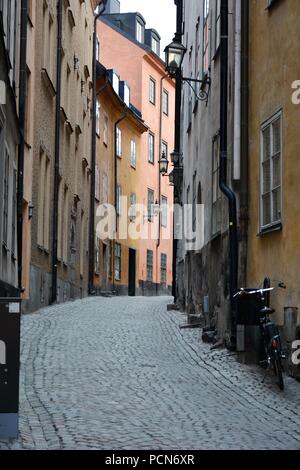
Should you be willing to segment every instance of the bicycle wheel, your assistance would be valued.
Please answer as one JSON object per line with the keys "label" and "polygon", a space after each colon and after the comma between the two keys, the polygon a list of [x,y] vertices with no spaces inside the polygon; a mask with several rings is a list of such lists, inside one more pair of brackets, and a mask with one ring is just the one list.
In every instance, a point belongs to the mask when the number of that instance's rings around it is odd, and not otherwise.
{"label": "bicycle wheel", "polygon": [[277,378],[277,383],[281,391],[282,390],[283,392],[284,388],[284,384],[282,371],[282,367],[280,359],[277,357],[274,361],[274,371]]}

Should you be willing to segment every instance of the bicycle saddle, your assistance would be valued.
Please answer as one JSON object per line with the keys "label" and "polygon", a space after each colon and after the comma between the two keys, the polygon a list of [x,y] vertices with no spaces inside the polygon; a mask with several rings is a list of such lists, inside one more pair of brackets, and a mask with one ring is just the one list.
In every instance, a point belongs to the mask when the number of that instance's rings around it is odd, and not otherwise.
{"label": "bicycle saddle", "polygon": [[264,307],[260,310],[260,314],[265,315],[269,315],[274,313],[276,311],[273,308],[265,306],[266,307]]}

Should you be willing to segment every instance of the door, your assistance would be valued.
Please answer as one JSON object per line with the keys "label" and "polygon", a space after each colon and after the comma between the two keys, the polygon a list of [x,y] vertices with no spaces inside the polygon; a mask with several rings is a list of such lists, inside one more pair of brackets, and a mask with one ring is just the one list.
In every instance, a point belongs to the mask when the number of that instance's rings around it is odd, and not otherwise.
{"label": "door", "polygon": [[106,291],[107,287],[107,245],[103,244],[102,263],[102,291]]}
{"label": "door", "polygon": [[131,296],[135,296],[136,292],[136,251],[132,249],[129,249],[129,266],[128,287],[128,295]]}

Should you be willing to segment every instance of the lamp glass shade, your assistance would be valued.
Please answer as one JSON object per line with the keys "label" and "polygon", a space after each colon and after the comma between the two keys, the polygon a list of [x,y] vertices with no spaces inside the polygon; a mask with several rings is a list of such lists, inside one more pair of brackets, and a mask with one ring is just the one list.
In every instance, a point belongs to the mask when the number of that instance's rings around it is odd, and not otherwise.
{"label": "lamp glass shade", "polygon": [[173,42],[165,48],[166,62],[166,69],[172,74],[176,73],[181,67],[185,53],[186,53],[186,49],[181,43],[177,42]]}
{"label": "lamp glass shade", "polygon": [[163,174],[167,174],[168,170],[168,165],[169,163],[167,158],[164,152],[163,152],[160,160],[159,161],[159,165],[160,173]]}

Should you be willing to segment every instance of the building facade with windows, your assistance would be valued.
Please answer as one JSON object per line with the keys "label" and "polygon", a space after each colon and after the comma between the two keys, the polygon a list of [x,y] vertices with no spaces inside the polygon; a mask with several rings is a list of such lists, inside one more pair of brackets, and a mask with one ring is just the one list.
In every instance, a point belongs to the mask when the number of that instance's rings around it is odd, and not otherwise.
{"label": "building facade with windows", "polygon": [[[120,80],[116,70],[108,70],[98,63],[97,72],[97,89],[99,93],[97,103],[97,154],[95,199],[96,203],[96,227],[95,268],[94,286],[97,293],[114,292],[119,294],[135,296],[139,289],[138,267],[140,262],[140,242],[132,232],[135,228],[139,214],[137,204],[140,199],[140,181],[142,174],[142,135],[149,130],[143,121],[141,115],[130,103],[130,84]],[[107,223],[106,215],[111,215]]]}
{"label": "building facade with windows", "polygon": [[1,0],[0,5],[0,297],[18,296],[18,263],[17,240],[17,182],[18,160],[19,129],[18,112],[19,55],[20,37],[20,2]]}
{"label": "building facade with windows", "polygon": [[[100,60],[108,69],[116,68],[121,77],[130,84],[131,104],[140,111],[144,121],[149,130],[142,135],[141,146],[141,153],[138,157],[141,161],[141,176],[137,192],[137,203],[142,204],[149,210],[143,221],[148,234],[148,240],[140,240],[138,271],[139,293],[147,295],[153,295],[170,292],[172,281],[172,238],[173,222],[172,215],[166,210],[173,207],[173,189],[170,185],[168,177],[162,177],[159,172],[159,160],[164,150],[169,159],[174,147],[174,117],[175,87],[173,81],[166,76],[165,65],[159,56],[160,48],[160,37],[154,29],[147,29],[145,21],[139,13],[120,13],[119,2],[111,0],[107,5],[106,13],[98,23],[98,36],[102,45]],[[159,215],[159,208],[164,209],[164,214]],[[163,219],[166,226],[161,223]]]}
{"label": "building facade with windows", "polygon": [[[26,289],[23,303],[25,311],[33,311],[54,301],[61,302],[86,295],[88,288],[88,232],[91,159],[91,138],[92,60],[92,44],[94,13],[97,2],[93,0],[83,2],[50,0],[43,2],[32,0],[29,7],[28,43],[31,48],[28,53],[28,108],[27,152],[31,155],[26,159],[25,180],[33,190],[25,189],[24,200],[34,207],[31,222],[30,245],[27,237],[24,243],[23,283]],[[61,10],[62,16],[61,94],[57,93],[58,12]],[[57,287],[53,296],[53,261],[57,253],[57,260],[54,264],[57,272]],[[56,123],[56,107],[59,99],[60,109],[59,123]],[[55,178],[55,157],[57,157],[58,173],[58,182]],[[59,129],[59,146],[56,146],[56,124]],[[57,211],[53,204],[57,197]],[[55,237],[53,228],[57,225],[57,229]],[[54,244],[56,238],[57,252]]]}
{"label": "building facade with windows", "polygon": [[300,116],[300,105],[292,98],[295,91],[294,82],[300,78],[300,62],[294,59],[300,55],[300,33],[299,29],[300,3],[296,0],[278,0],[271,2],[255,0],[249,4],[249,135],[249,213],[247,267],[247,284],[254,287],[262,283],[264,277],[268,276],[275,287],[280,280],[286,285],[286,289],[278,289],[271,294],[271,305],[276,309],[275,318],[279,325],[283,325],[285,320],[284,312],[287,307],[300,308],[300,301],[298,283],[299,273],[299,252],[300,224],[297,212],[298,202],[298,183],[300,172],[297,155],[300,144],[299,122]]}
{"label": "building facade with windows", "polygon": [[[182,41],[187,49],[183,64],[183,76],[201,79],[204,87],[209,93],[207,101],[197,100],[191,87],[186,83],[182,86],[182,106],[181,133],[183,178],[178,190],[181,203],[191,208],[188,223],[193,230],[197,230],[196,211],[197,205],[204,205],[204,244],[201,249],[191,250],[185,241],[178,243],[177,260],[177,303],[190,314],[202,315],[205,325],[215,327],[220,337],[230,340],[233,331],[229,287],[229,217],[228,200],[221,191],[219,185],[220,154],[219,150],[220,134],[220,26],[221,2],[217,0],[185,0],[183,9],[184,33]],[[228,7],[230,14],[228,44],[228,113],[227,117],[228,139],[227,183],[237,197],[238,221],[240,232],[239,244],[240,258],[239,284],[245,285],[245,253],[246,239],[243,229],[243,214],[247,200],[243,192],[246,188],[245,181],[245,162],[241,161],[242,140],[241,135],[241,124],[242,90],[237,77],[241,78],[242,69],[241,60],[241,49],[239,49],[239,61],[235,53],[241,42],[241,24],[247,2],[229,0]],[[235,141],[235,128],[241,137]],[[195,91],[199,92],[199,87],[195,84]],[[236,110],[237,102],[241,106]]]}

